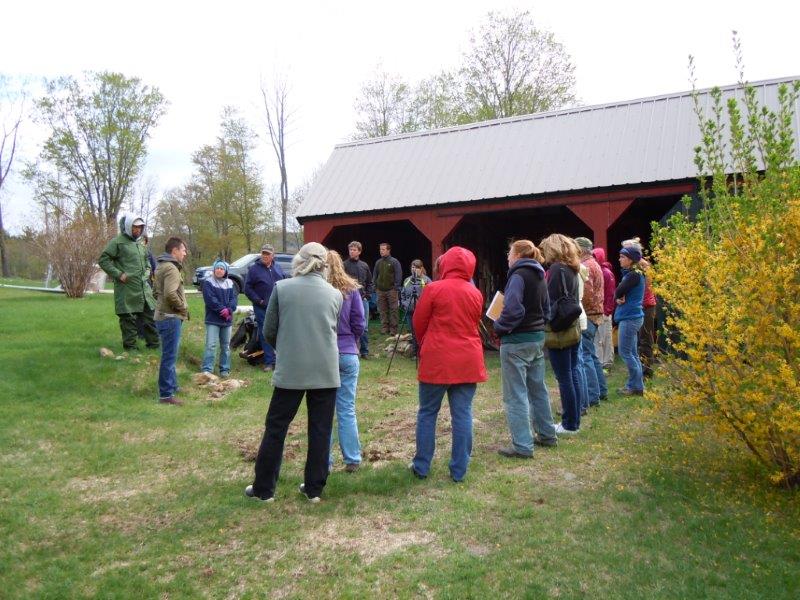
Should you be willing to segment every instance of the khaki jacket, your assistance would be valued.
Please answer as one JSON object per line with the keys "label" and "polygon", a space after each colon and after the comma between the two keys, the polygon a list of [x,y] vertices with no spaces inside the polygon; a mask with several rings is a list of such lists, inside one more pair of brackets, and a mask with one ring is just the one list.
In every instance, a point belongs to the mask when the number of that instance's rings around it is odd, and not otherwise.
{"label": "khaki jacket", "polygon": [[158,321],[173,317],[177,317],[186,321],[189,317],[188,305],[185,297],[183,285],[182,266],[176,259],[169,254],[164,254],[158,257],[154,283],[154,293],[157,302],[154,319]]}

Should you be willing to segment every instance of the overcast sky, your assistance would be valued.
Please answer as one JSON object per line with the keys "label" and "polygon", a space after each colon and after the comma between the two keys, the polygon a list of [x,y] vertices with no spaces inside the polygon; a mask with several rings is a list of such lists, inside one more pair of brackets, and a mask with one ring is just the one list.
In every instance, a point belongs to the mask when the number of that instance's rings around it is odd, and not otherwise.
{"label": "overcast sky", "polygon": [[[699,87],[735,83],[736,77],[730,31],[736,29],[742,37],[747,78],[752,81],[800,74],[800,50],[797,45],[800,2],[762,0],[758,2],[678,0],[663,3],[638,1],[547,2],[492,0],[315,1],[271,2],[266,0],[217,2],[169,0],[131,2],[74,0],[30,0],[4,3],[0,40],[1,72],[31,77],[77,74],[85,70],[115,70],[158,87],[170,102],[168,112],[153,133],[146,172],[164,189],[184,184],[191,172],[190,153],[215,138],[224,105],[239,106],[257,130],[261,129],[259,81],[285,72],[291,87],[290,103],[296,112],[290,133],[287,162],[290,187],[296,186],[328,158],[335,144],[351,139],[356,119],[353,104],[363,82],[374,72],[377,64],[411,82],[456,66],[468,45],[470,29],[479,25],[488,10],[529,9],[539,27],[551,30],[568,51],[576,68],[577,94],[581,103],[589,105],[688,90],[687,56],[694,54]],[[18,179],[3,193],[4,220],[12,233],[31,221],[29,198]],[[23,159],[36,154],[36,135],[29,126],[21,132]],[[278,180],[275,163],[265,147],[262,151],[266,183]]]}

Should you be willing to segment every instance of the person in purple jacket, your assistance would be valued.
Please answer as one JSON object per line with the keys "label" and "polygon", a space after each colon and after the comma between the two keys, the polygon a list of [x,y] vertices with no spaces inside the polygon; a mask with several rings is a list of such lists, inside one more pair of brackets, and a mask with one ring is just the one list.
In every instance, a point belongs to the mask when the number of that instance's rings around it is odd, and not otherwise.
{"label": "person in purple jacket", "polygon": [[[355,408],[356,392],[360,366],[359,359],[359,339],[366,326],[364,307],[360,294],[358,282],[345,272],[341,256],[335,251],[329,250],[327,260],[329,269],[328,280],[331,285],[342,293],[343,301],[338,321],[337,334],[337,343],[339,351],[339,371],[341,384],[336,393],[335,413],[336,417],[339,443],[345,465],[345,472],[355,472],[359,467],[362,459]],[[329,460],[330,469],[333,464],[332,451]],[[331,447],[333,447],[333,436],[331,436]]]}
{"label": "person in purple jacket", "polygon": [[213,265],[212,274],[202,282],[202,290],[205,307],[205,314],[206,336],[202,372],[213,373],[216,346],[220,345],[219,373],[222,378],[228,377],[231,368],[230,345],[233,318],[233,314],[237,307],[237,293],[232,281],[227,278],[228,270],[228,263],[218,259]]}

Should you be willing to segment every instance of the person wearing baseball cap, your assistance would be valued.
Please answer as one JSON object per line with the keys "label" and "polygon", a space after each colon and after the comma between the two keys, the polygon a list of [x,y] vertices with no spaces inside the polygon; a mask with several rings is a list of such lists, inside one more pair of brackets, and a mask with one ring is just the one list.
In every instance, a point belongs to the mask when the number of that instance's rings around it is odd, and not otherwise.
{"label": "person wearing baseball cap", "polygon": [[252,302],[257,325],[258,335],[263,351],[263,361],[262,370],[267,371],[273,370],[275,365],[275,351],[264,338],[263,331],[264,317],[275,283],[287,277],[279,266],[274,260],[274,247],[269,244],[264,244],[261,248],[261,259],[252,265],[248,270],[244,293]]}

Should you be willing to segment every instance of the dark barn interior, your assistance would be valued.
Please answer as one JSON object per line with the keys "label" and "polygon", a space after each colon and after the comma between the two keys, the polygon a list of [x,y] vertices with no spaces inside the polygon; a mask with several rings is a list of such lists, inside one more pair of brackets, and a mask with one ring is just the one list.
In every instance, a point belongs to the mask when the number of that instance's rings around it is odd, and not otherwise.
{"label": "dark barn interior", "polygon": [[410,274],[410,262],[417,258],[422,259],[429,274],[431,270],[431,242],[412,224],[406,220],[387,222],[378,222],[371,224],[344,225],[335,227],[322,243],[329,248],[337,250],[345,260],[349,257],[347,247],[350,242],[356,240],[362,243],[363,249],[361,258],[372,268],[379,257],[379,243],[388,242],[392,247],[391,253],[400,263],[403,269],[404,277]]}

